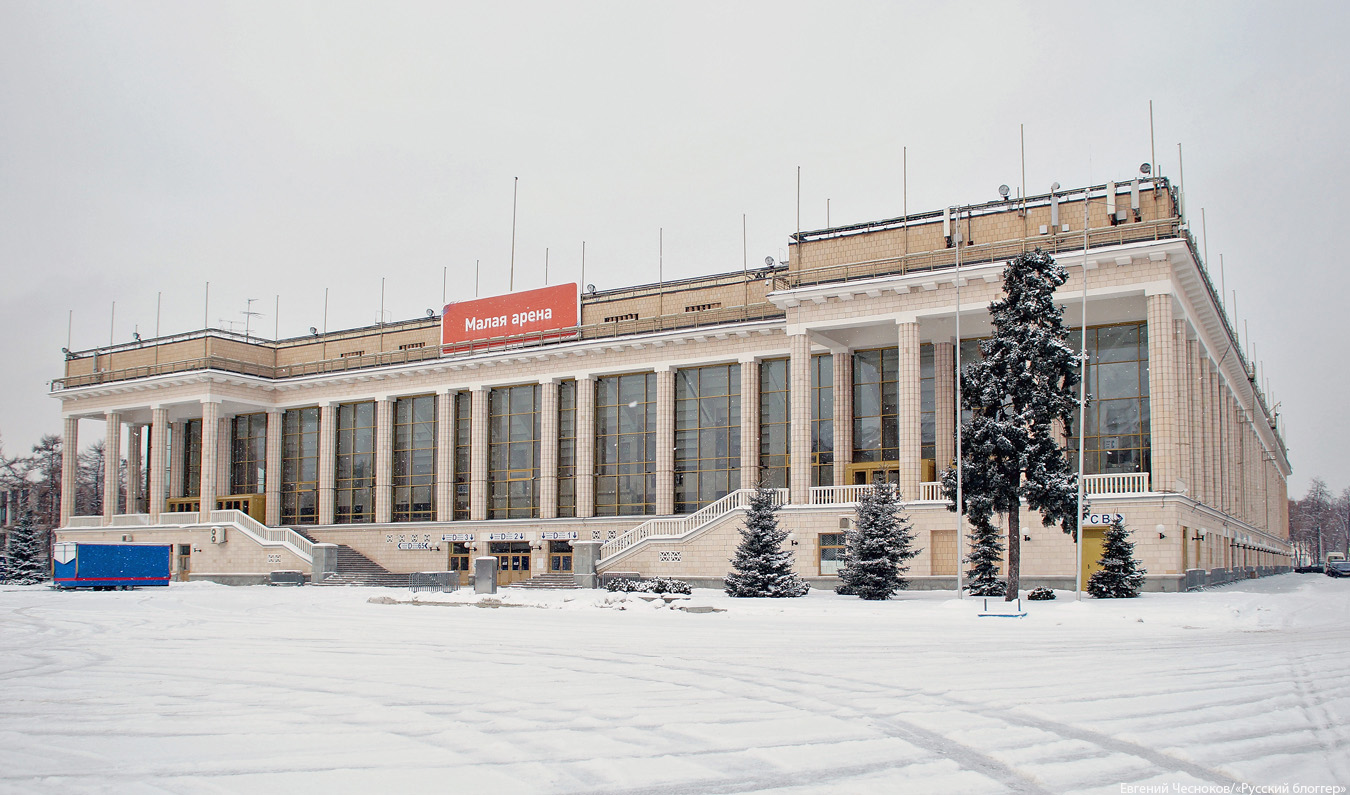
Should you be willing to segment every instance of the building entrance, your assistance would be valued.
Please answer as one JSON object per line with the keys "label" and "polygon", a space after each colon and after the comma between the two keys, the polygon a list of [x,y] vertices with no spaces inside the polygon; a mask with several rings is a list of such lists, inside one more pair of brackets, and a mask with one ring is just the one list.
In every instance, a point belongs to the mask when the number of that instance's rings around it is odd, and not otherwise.
{"label": "building entrance", "polygon": [[470,551],[466,543],[456,542],[452,542],[448,555],[448,571],[468,572],[471,571],[470,564]]}
{"label": "building entrance", "polygon": [[849,485],[870,485],[874,483],[890,483],[894,484],[899,482],[897,461],[885,461],[881,462],[870,462],[849,464],[846,471]]}
{"label": "building entrance", "polygon": [[549,573],[572,574],[573,550],[570,541],[561,540],[559,541],[549,541]]}
{"label": "building entrance", "polygon": [[191,566],[190,562],[191,548],[191,544],[179,544],[177,547],[177,563],[176,580],[185,582],[189,580]]}
{"label": "building entrance", "polygon": [[1083,527],[1082,550],[1082,557],[1080,562],[1082,586],[1085,591],[1092,574],[1099,570],[1103,551],[1105,527]]}
{"label": "building entrance", "polygon": [[489,547],[489,554],[497,559],[498,585],[504,585],[529,579],[531,575],[531,550],[529,542],[490,542]]}

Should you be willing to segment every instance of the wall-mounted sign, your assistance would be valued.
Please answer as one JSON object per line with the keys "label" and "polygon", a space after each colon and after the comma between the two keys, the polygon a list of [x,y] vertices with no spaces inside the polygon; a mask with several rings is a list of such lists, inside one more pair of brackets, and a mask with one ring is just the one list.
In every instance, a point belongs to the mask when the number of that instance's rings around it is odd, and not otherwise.
{"label": "wall-mounted sign", "polygon": [[431,550],[433,545],[428,542],[402,542],[397,545],[397,548],[401,550]]}
{"label": "wall-mounted sign", "polygon": [[566,334],[549,335],[545,333],[569,329],[578,325],[579,292],[577,283],[571,283],[446,305],[442,314],[442,345],[453,346],[485,339],[540,333],[548,337],[562,337]]}
{"label": "wall-mounted sign", "polygon": [[441,541],[446,542],[454,542],[461,543],[474,541],[474,534],[470,533],[455,533],[451,534],[443,534],[441,537]]}
{"label": "wall-mounted sign", "polygon": [[574,540],[578,538],[577,531],[549,531],[547,532],[542,532],[540,536],[542,540]]}
{"label": "wall-mounted sign", "polygon": [[488,533],[488,541],[526,541],[525,532],[499,532],[497,533]]}
{"label": "wall-mounted sign", "polygon": [[1084,519],[1084,526],[1101,525],[1109,525],[1118,520],[1123,526],[1124,522],[1123,514],[1117,513],[1113,514],[1105,513],[1095,513],[1087,515]]}

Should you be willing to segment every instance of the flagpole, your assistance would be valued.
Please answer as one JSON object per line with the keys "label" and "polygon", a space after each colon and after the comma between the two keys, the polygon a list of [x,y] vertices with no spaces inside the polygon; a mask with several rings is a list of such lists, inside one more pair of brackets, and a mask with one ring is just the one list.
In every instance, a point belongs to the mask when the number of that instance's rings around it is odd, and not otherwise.
{"label": "flagpole", "polygon": [[955,368],[956,372],[955,389],[956,465],[956,548],[957,552],[956,571],[956,581],[957,599],[963,598],[962,548],[963,522],[964,509],[963,500],[962,426],[962,410],[961,335],[960,330],[961,242],[960,209],[956,213],[954,236],[956,251],[956,264],[955,293],[956,304],[955,319]]}
{"label": "flagpole", "polygon": [[1086,389],[1088,362],[1088,355],[1086,343],[1087,315],[1086,311],[1087,297],[1087,264],[1089,241],[1089,208],[1090,186],[1084,192],[1084,245],[1081,272],[1083,287],[1080,326],[1081,339],[1080,346],[1080,388],[1078,442],[1077,513],[1075,595],[1076,600],[1081,601],[1082,595],[1083,507],[1085,495],[1084,471],[1086,430],[1085,423]]}

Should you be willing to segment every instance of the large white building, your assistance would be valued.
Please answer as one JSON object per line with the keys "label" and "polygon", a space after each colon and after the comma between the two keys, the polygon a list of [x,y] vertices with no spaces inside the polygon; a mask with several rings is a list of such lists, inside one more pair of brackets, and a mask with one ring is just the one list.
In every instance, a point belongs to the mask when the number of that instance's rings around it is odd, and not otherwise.
{"label": "large white building", "polygon": [[[712,584],[727,572],[749,486],[760,481],[780,489],[799,571],[830,584],[859,485],[881,478],[899,483],[923,550],[909,570],[918,587],[954,587],[958,562],[957,519],[940,498],[937,473],[955,458],[955,361],[976,356],[1006,260],[1038,247],[1052,253],[1071,275],[1059,294],[1070,324],[1080,316],[1086,280],[1090,405],[1083,439],[1085,481],[1092,508],[1083,557],[1095,562],[1102,518],[1119,513],[1131,527],[1152,588],[1170,589],[1289,565],[1286,483],[1290,468],[1280,430],[1222,308],[1182,216],[1177,191],[1163,179],[1145,179],[795,234],[787,265],[579,295],[573,285],[448,306],[446,316],[275,341],[210,330],[69,354],[52,394],[62,402],[67,450],[76,450],[81,421],[105,424],[110,466],[124,456],[132,477],[124,494],[110,478],[103,517],[73,516],[74,456],[67,456],[60,540],[122,539],[174,543],[180,576],[246,582],[278,569],[410,572],[469,568],[472,557],[493,555],[506,582],[546,573],[640,572]],[[1072,587],[1078,563],[1072,539],[1029,515],[1022,519],[1022,583]]]}

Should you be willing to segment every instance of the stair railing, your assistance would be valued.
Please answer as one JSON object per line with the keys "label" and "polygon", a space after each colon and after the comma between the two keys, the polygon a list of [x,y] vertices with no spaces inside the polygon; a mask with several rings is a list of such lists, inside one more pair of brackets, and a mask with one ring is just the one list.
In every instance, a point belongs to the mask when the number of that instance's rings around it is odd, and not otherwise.
{"label": "stair railing", "polygon": [[[734,511],[747,507],[756,489],[738,489],[695,512],[684,516],[655,518],[647,520],[620,536],[605,543],[600,550],[601,561],[620,553],[649,538],[678,538],[694,532]],[[788,489],[773,489],[775,506],[787,503]]]}

